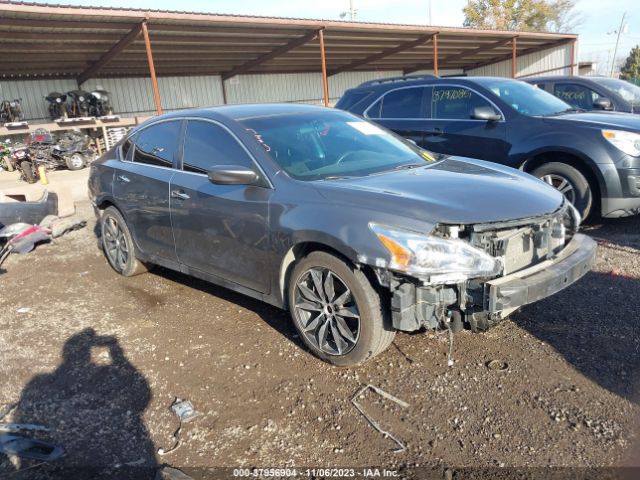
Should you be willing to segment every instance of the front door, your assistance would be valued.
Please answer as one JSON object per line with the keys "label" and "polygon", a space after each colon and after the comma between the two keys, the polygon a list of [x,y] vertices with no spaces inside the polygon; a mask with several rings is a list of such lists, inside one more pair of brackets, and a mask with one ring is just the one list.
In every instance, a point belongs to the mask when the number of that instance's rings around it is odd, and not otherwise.
{"label": "front door", "polygon": [[268,265],[269,237],[269,199],[273,190],[265,186],[219,185],[210,182],[206,174],[212,167],[222,165],[241,165],[258,170],[253,160],[235,137],[220,124],[202,120],[190,120],[187,124],[184,140],[182,167],[171,180],[170,191],[171,215],[178,259],[184,266],[211,274],[263,293],[268,293],[269,287]]}
{"label": "front door", "polygon": [[472,118],[474,108],[487,106],[500,113],[494,105],[476,92],[465,87],[452,85],[433,86],[430,103],[431,107],[431,119],[426,120],[427,127],[425,135],[425,148],[441,153],[475,158],[503,163],[508,156],[510,147],[506,139],[506,124],[504,120],[491,122],[484,120],[477,120]]}
{"label": "front door", "polygon": [[125,218],[140,251],[153,262],[162,259],[172,262],[176,262],[175,246],[173,238],[169,208],[169,183],[176,170],[173,167],[180,135],[181,122],[176,120],[154,124],[140,131],[125,144],[127,146],[126,157],[115,175],[113,186],[114,197]]}

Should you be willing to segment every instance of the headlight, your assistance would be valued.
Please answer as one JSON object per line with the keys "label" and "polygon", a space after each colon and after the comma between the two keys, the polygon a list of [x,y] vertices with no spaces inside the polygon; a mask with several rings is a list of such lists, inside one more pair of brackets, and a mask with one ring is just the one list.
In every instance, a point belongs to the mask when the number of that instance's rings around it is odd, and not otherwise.
{"label": "headlight", "polygon": [[632,132],[615,130],[602,130],[603,137],[621,151],[629,155],[636,157],[640,156],[640,135]]}
{"label": "headlight", "polygon": [[56,103],[60,103],[62,102],[61,97],[60,99],[59,97],[55,99]]}
{"label": "headlight", "polygon": [[85,101],[84,96],[80,96],[79,99],[79,101],[84,101],[84,99]]}
{"label": "headlight", "polygon": [[465,280],[469,278],[492,276],[499,274],[502,268],[500,262],[491,256],[461,240],[451,240],[388,227],[372,223],[368,225],[388,251],[391,257],[389,268],[398,271],[417,276],[445,276],[448,281]]}

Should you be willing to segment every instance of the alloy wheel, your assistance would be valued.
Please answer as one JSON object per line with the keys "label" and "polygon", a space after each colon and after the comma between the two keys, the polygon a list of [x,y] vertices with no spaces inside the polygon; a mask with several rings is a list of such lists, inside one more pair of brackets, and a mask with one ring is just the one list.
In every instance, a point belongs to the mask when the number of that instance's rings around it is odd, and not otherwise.
{"label": "alloy wheel", "polygon": [[70,162],[71,166],[75,169],[79,169],[83,167],[84,163],[84,159],[82,155],[81,154],[75,153],[69,157]]}
{"label": "alloy wheel", "polygon": [[103,233],[104,241],[104,246],[106,254],[113,266],[122,272],[126,267],[130,256],[129,247],[125,235],[117,219],[112,216],[108,216],[104,221],[104,229]]}
{"label": "alloy wheel", "polygon": [[315,267],[304,272],[296,283],[294,313],[301,331],[313,346],[324,353],[331,355],[344,355],[350,352],[355,346],[358,340],[360,332],[360,312],[351,291],[344,282],[333,272],[327,268]]}
{"label": "alloy wheel", "polygon": [[573,204],[575,203],[576,198],[575,190],[572,183],[569,180],[562,176],[557,174],[548,174],[541,177],[541,181],[542,180],[562,193],[567,199],[567,200]]}

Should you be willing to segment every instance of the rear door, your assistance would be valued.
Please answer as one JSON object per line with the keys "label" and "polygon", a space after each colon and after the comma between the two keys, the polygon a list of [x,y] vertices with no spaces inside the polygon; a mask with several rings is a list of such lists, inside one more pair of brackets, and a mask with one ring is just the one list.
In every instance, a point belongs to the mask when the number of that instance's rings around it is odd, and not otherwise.
{"label": "rear door", "polygon": [[424,147],[425,114],[425,98],[429,97],[430,87],[422,86],[414,86],[395,89],[387,92],[370,107],[365,112],[365,116],[404,137],[413,141],[419,146]]}
{"label": "rear door", "polygon": [[119,207],[122,211],[138,247],[150,260],[163,259],[170,262],[176,262],[175,246],[173,238],[169,208],[169,182],[175,171],[174,167],[181,129],[181,120],[171,120],[157,123],[143,129],[122,146],[126,156],[114,178],[113,193]]}
{"label": "rear door", "polygon": [[196,269],[263,293],[268,293],[269,283],[267,274],[269,241],[269,199],[273,190],[265,186],[219,185],[210,182],[206,174],[212,167],[222,165],[242,165],[253,169],[260,174],[259,169],[252,158],[234,135],[222,125],[211,121],[199,120],[189,120],[186,127],[182,157],[182,169],[177,171],[171,182],[170,191],[171,217],[179,262],[191,269]]}
{"label": "rear door", "polygon": [[428,129],[425,134],[425,142],[426,148],[440,153],[463,156],[498,162],[503,162],[507,157],[510,147],[506,139],[506,124],[504,120],[490,122],[485,120],[478,120],[471,118],[475,107],[490,107],[497,113],[502,114],[498,108],[484,96],[465,86],[451,85],[435,85],[432,90],[430,101],[431,112]]}

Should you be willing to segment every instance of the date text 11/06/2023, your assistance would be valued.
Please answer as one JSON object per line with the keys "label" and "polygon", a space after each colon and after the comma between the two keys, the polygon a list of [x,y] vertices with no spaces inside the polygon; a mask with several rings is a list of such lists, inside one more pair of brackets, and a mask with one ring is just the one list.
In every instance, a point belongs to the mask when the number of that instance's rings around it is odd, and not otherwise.
{"label": "date text 11/06/2023", "polygon": [[398,477],[399,473],[397,470],[371,467],[372,468],[299,468],[239,468],[233,470],[233,477],[284,478],[306,477],[313,478],[323,477],[324,478],[391,478]]}

